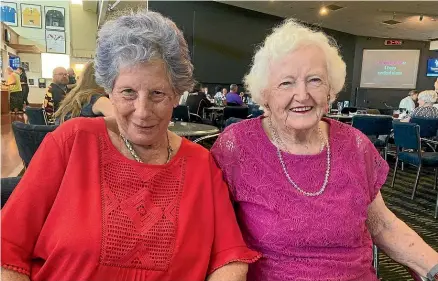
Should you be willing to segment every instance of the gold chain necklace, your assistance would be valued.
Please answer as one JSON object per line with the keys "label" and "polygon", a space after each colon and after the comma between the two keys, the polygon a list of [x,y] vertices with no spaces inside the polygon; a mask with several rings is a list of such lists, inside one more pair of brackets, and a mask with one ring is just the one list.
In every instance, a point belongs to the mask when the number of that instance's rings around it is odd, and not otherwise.
{"label": "gold chain necklace", "polygon": [[[120,136],[124,143],[126,147],[129,151],[132,156],[137,162],[144,163],[139,156],[138,156],[129,140],[124,137],[121,133]],[[170,160],[171,156],[173,152],[173,150],[170,144],[169,137],[167,133],[167,137],[168,145],[167,150],[168,154],[167,159],[165,163],[166,165]]]}

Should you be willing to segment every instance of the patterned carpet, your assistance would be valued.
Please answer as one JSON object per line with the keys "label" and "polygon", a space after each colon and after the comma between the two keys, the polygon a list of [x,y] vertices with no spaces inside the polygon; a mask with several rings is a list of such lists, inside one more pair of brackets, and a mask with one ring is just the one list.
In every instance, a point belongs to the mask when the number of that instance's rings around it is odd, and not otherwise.
{"label": "patterned carpet", "polygon": [[[404,171],[398,170],[394,188],[390,187],[393,174],[393,170],[391,170],[386,183],[382,188],[381,192],[389,209],[393,211],[396,215],[413,229],[433,248],[438,251],[438,220],[433,218],[434,210],[437,198],[437,191],[433,190],[434,180],[433,169],[423,168],[421,173],[420,180],[415,199],[411,201],[410,197],[412,192],[416,174],[416,168],[405,166]],[[398,264],[382,253],[380,255],[380,279],[386,281],[398,281],[413,280],[402,266]],[[389,162],[392,169],[395,163]]]}

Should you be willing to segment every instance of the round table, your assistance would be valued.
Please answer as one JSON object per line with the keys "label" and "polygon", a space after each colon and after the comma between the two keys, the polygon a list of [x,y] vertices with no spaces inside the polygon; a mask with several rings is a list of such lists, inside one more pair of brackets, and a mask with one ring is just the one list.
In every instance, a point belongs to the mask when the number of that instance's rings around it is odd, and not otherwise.
{"label": "round table", "polygon": [[174,125],[171,125],[167,128],[171,131],[180,136],[187,137],[197,137],[210,135],[215,134],[219,132],[218,128],[214,126],[204,124],[187,122],[174,122]]}

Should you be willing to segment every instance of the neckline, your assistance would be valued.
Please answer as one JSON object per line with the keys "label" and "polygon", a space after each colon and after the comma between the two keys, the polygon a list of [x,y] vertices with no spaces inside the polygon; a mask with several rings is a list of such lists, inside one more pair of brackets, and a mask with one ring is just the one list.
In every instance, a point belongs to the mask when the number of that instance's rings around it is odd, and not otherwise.
{"label": "neckline", "polygon": [[98,117],[102,123],[101,125],[103,129],[103,133],[108,147],[113,153],[116,157],[130,164],[143,167],[153,168],[157,169],[164,168],[171,166],[175,161],[182,157],[186,148],[188,144],[188,140],[182,137],[181,144],[177,152],[168,163],[162,164],[152,164],[142,163],[137,161],[133,159],[130,159],[123,155],[115,146],[110,139],[108,131],[108,127],[104,118],[102,117]]}
{"label": "neckline", "polygon": [[[291,154],[287,152],[283,151],[281,151],[285,159],[290,159],[291,157],[296,158],[311,159],[315,158],[319,158],[323,156],[326,156],[327,147],[325,146],[323,150],[316,154],[302,154],[304,155],[296,154]],[[258,120],[257,125],[258,129],[262,134],[262,140],[272,151],[276,152],[277,148],[271,141],[263,128],[262,122],[263,122],[264,117],[262,116],[258,118]],[[328,118],[323,117],[321,120],[327,123],[329,127],[328,142],[329,142],[331,151],[333,151],[333,146],[334,144],[332,140],[333,140],[334,130],[334,121]]]}

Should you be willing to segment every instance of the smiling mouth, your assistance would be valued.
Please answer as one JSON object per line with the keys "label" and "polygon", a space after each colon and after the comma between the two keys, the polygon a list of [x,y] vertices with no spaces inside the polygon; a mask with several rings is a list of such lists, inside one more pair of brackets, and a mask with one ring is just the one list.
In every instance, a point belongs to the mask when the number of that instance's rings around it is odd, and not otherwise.
{"label": "smiling mouth", "polygon": [[148,130],[146,129],[151,129],[155,127],[155,125],[149,126],[139,126],[141,125],[134,124],[134,126],[140,129],[144,129]]}
{"label": "smiling mouth", "polygon": [[304,114],[312,110],[314,108],[311,106],[301,106],[299,107],[294,107],[289,110],[293,112],[295,113],[302,114]]}

